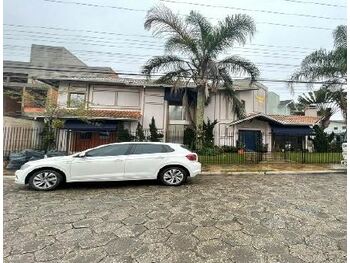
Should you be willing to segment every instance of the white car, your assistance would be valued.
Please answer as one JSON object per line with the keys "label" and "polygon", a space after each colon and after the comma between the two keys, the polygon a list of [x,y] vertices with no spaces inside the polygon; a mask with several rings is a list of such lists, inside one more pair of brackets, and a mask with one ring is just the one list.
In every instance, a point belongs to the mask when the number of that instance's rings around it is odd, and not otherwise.
{"label": "white car", "polygon": [[29,184],[32,189],[39,190],[54,190],[60,183],[67,182],[119,181],[132,180],[157,179],[166,185],[172,186],[176,186],[180,185],[186,181],[187,177],[193,177],[201,173],[201,165],[198,161],[198,157],[196,153],[191,152],[179,144],[164,143],[140,142],[136,143],[130,142],[126,143],[119,143],[109,144],[86,150],[80,153],[68,156],[48,158],[25,163],[15,174],[15,183],[23,185]]}

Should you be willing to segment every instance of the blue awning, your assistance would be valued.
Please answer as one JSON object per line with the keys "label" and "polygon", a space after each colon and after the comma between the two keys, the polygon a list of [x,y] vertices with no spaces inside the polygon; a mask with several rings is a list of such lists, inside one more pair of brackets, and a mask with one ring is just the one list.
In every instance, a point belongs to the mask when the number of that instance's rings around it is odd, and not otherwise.
{"label": "blue awning", "polygon": [[67,129],[75,131],[112,131],[117,129],[117,122],[115,121],[90,121],[86,122],[78,120],[66,120],[64,124],[64,129]]}
{"label": "blue awning", "polygon": [[273,134],[278,135],[298,136],[305,136],[314,134],[314,130],[311,128],[307,126],[295,126],[287,127],[289,126],[286,126],[282,127],[271,127],[272,131]]}

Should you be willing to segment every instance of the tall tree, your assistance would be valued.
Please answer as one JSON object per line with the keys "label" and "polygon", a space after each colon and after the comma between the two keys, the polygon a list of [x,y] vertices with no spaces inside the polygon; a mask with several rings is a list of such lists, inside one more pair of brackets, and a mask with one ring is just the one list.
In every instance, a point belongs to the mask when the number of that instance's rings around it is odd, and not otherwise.
{"label": "tall tree", "polygon": [[[346,35],[347,26],[343,25],[339,25],[333,32],[334,44],[334,49],[330,51],[323,49],[318,50],[313,52],[302,61],[300,69],[295,72],[291,77],[291,81],[298,81],[302,80],[311,81],[323,81],[324,83],[321,88],[325,88],[329,90],[332,99],[341,110],[344,118],[346,121],[346,114],[347,108],[346,104],[347,98],[346,99],[347,93],[344,86],[347,82],[347,33]],[[289,85],[293,90],[293,82]]]}
{"label": "tall tree", "polygon": [[197,95],[195,125],[198,138],[197,143],[200,149],[202,145],[203,131],[204,108],[206,102],[209,98],[210,94],[217,91],[219,87],[223,87],[227,96],[233,105],[233,109],[238,117],[242,117],[242,105],[233,88],[233,81],[232,74],[243,74],[250,77],[251,81],[255,81],[259,74],[258,68],[251,62],[238,56],[234,55],[222,58],[222,55],[236,44],[243,45],[253,36],[256,30],[254,21],[250,16],[239,14],[232,16],[228,16],[216,25],[212,25],[208,20],[198,12],[192,11],[184,18],[174,13],[169,8],[162,6],[152,8],[148,11],[144,26],[146,30],[152,30],[155,35],[164,37],[166,39],[165,46],[166,55],[156,56],[149,60],[143,67],[142,72],[150,77],[152,73],[161,72],[165,74],[156,81],[160,83],[172,83],[175,89],[190,83],[196,85]]}
{"label": "tall tree", "polygon": [[329,124],[330,117],[336,113],[339,109],[337,103],[334,101],[333,96],[334,98],[334,93],[330,91],[327,87],[321,87],[320,89],[315,91],[311,91],[307,93],[303,93],[298,99],[298,103],[302,105],[304,109],[309,106],[314,104],[317,108],[318,114],[323,117],[322,122],[322,127],[326,128]]}

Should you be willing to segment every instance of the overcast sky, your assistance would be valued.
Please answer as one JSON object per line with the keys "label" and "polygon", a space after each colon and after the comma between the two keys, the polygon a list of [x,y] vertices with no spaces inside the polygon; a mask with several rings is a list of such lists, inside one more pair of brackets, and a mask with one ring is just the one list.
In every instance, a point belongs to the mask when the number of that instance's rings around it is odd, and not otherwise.
{"label": "overcast sky", "polygon": [[[225,0],[211,1],[189,0],[175,0],[171,2],[164,2],[153,0],[57,0],[4,0],[4,59],[9,60],[29,61],[30,44],[40,44],[58,46],[63,46],[70,50],[88,65],[93,66],[109,66],[118,72],[140,72],[141,65],[151,56],[163,54],[162,40],[152,37],[151,33],[144,30],[143,25],[147,10],[156,5],[162,4],[181,14],[186,14],[191,10],[197,10],[210,19],[214,23],[228,15],[239,13],[244,13],[253,17],[257,26],[257,32],[249,44],[244,47],[233,48],[229,53],[240,55],[257,63],[262,73],[261,78],[276,79],[287,79],[300,63],[303,57],[318,48],[333,49],[332,30],[338,25],[346,23],[346,2],[346,0],[241,0],[231,1]],[[269,89],[279,94],[283,100],[293,98],[284,83],[263,82]],[[221,8],[186,4],[183,2],[192,3],[206,3],[211,5],[231,7],[233,8]],[[294,99],[301,93],[307,91],[306,85],[297,85]],[[97,4],[105,7],[79,5],[79,3]],[[295,27],[274,25],[268,23],[291,25]],[[136,10],[117,9],[112,7],[124,8]],[[315,27],[323,29],[309,28],[304,27]],[[39,27],[47,27],[51,29],[44,29]],[[294,14],[288,15],[280,13]]]}

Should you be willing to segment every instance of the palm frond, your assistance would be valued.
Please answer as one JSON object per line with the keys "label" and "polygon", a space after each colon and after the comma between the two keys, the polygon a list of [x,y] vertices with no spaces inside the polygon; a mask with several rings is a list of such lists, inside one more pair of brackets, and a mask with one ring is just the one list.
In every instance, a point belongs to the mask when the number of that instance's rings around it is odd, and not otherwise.
{"label": "palm frond", "polygon": [[186,61],[181,58],[177,56],[171,55],[166,55],[164,56],[156,56],[149,60],[147,62],[143,67],[142,69],[142,73],[148,75],[146,76],[150,77],[151,73],[158,72],[162,70],[177,70],[180,68],[185,68],[187,63]]}
{"label": "palm frond", "polygon": [[347,26],[345,25],[340,25],[333,31],[334,43],[335,48],[347,48]]}
{"label": "palm frond", "polygon": [[248,60],[245,59],[238,56],[231,56],[224,59],[219,62],[220,66],[220,67],[228,69],[231,73],[240,74],[248,74],[253,82],[256,80],[260,74],[260,72],[258,68],[253,63]]}
{"label": "palm frond", "polygon": [[193,26],[192,32],[196,37],[197,41],[201,44],[200,45],[202,53],[204,55],[209,44],[212,39],[213,33],[213,28],[211,24],[208,20],[208,19],[199,13],[192,10],[188,16],[187,15],[186,22]]}
{"label": "palm frond", "polygon": [[190,77],[191,76],[190,71],[191,70],[187,69],[180,68],[180,69],[173,71],[168,72],[163,76],[162,76],[155,81],[156,83],[163,84],[174,84],[175,86],[174,85],[175,89],[177,86],[175,84],[180,81],[186,83],[186,79],[187,81]]}
{"label": "palm frond", "polygon": [[226,17],[224,21],[219,22],[218,26],[214,30],[213,35],[211,40],[208,44],[208,54],[214,56],[223,51],[227,48],[231,47],[235,44],[243,45],[255,34],[256,28],[254,21],[250,16],[242,14],[237,14],[235,15]]}
{"label": "palm frond", "polygon": [[221,69],[220,72],[221,77],[223,81],[223,85],[224,89],[223,91],[225,96],[227,97],[230,102],[232,106],[232,112],[236,115],[238,119],[243,119],[246,115],[244,106],[240,99],[238,98],[237,93],[233,88],[233,81],[230,75],[225,69]]}
{"label": "palm frond", "polygon": [[[197,46],[196,45],[196,41],[193,39],[191,31],[184,21],[180,16],[173,13],[170,9],[166,7],[161,5],[150,9],[147,14],[145,23],[144,24],[144,28],[147,30],[153,30],[153,34],[158,35],[165,35],[169,37],[181,40],[181,47],[191,50],[194,54],[198,54]],[[168,43],[168,49],[171,46],[171,42]],[[176,45],[172,45],[173,47]]]}

